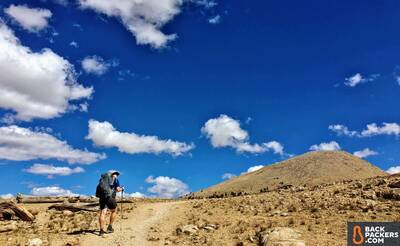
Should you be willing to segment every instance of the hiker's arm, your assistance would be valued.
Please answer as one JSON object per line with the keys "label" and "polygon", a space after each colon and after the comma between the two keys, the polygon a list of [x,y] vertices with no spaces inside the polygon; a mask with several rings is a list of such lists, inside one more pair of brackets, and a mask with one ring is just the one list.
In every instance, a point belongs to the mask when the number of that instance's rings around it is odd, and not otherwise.
{"label": "hiker's arm", "polygon": [[121,192],[123,190],[123,186],[122,188],[121,186],[118,179],[116,179],[114,184],[114,188],[116,191],[117,192]]}

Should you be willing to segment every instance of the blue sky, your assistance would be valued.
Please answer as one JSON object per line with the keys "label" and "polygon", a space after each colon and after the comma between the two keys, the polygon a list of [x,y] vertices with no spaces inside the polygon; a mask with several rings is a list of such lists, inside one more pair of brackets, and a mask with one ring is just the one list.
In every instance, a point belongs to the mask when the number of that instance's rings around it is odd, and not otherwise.
{"label": "blue sky", "polygon": [[122,171],[120,180],[130,194],[173,197],[221,182],[222,178],[240,174],[252,167],[269,164],[312,150],[344,150],[355,153],[385,170],[400,171],[398,144],[400,132],[398,105],[400,89],[400,40],[399,27],[400,3],[396,1],[284,1],[272,1],[150,0],[140,4],[127,0],[117,3],[104,0],[78,0],[6,1],[0,3],[0,168],[0,175],[4,185],[0,187],[0,194],[93,194],[100,174],[111,169]]}

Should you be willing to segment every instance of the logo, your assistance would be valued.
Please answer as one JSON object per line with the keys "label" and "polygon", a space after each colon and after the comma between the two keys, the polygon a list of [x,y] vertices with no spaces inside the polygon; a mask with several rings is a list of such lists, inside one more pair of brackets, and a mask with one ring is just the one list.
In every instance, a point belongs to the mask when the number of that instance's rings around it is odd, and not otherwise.
{"label": "logo", "polygon": [[348,222],[347,227],[347,241],[349,246],[360,246],[358,245],[366,246],[370,245],[391,246],[400,246],[400,222]]}

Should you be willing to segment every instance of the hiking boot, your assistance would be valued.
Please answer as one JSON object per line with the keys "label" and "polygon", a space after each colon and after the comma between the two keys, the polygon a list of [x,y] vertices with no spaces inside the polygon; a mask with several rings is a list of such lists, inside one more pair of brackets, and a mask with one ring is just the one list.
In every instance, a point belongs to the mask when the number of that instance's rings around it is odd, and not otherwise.
{"label": "hiking boot", "polygon": [[106,232],[102,229],[101,229],[99,233],[99,236],[104,237],[104,236]]}
{"label": "hiking boot", "polygon": [[109,225],[108,225],[107,229],[107,233],[113,233],[114,231],[114,230],[111,224]]}

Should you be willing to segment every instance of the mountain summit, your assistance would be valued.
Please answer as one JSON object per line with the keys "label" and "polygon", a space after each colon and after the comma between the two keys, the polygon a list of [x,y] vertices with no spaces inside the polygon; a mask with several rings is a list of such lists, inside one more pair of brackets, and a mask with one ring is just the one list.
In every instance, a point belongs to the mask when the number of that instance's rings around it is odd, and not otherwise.
{"label": "mountain summit", "polygon": [[195,193],[194,194],[195,197],[208,197],[214,194],[235,193],[241,192],[244,193],[258,193],[266,189],[271,190],[281,187],[290,185],[295,186],[312,186],[340,181],[349,180],[364,179],[379,176],[386,176],[388,174],[372,164],[349,153],[342,151],[316,151],[306,153],[281,162],[266,166],[256,171],[239,176]]}

